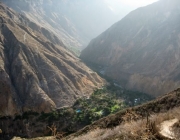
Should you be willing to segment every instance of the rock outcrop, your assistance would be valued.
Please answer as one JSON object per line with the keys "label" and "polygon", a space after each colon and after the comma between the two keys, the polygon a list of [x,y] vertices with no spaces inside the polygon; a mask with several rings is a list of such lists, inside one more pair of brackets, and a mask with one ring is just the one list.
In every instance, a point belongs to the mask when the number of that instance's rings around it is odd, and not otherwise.
{"label": "rock outcrop", "polygon": [[12,10],[0,3],[0,100],[0,116],[18,114],[25,111],[48,112],[56,108],[72,105],[76,99],[83,96],[87,96],[92,93],[93,89],[101,86],[105,82],[98,75],[82,63],[81,60],[68,51],[62,41],[51,32],[44,28],[34,23],[24,16],[16,13]]}
{"label": "rock outcrop", "polygon": [[103,33],[96,38],[91,41],[87,48],[82,51],[81,57],[84,61],[91,62],[105,67],[106,69],[105,74],[119,81],[123,85],[128,88],[138,90],[142,92],[148,93],[155,96],[158,96],[179,87],[180,83],[180,58],[179,60],[180,52],[180,9],[179,7],[180,1],[176,0],[161,0],[153,4],[138,9],[133,11],[124,18],[115,24]]}

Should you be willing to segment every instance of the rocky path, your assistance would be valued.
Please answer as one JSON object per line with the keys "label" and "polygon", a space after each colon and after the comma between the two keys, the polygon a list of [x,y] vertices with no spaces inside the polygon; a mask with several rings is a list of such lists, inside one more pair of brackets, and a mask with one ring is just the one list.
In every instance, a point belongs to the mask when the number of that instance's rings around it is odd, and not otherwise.
{"label": "rocky path", "polygon": [[26,42],[26,37],[27,33],[25,31],[24,36],[24,42]]}
{"label": "rocky path", "polygon": [[160,134],[168,138],[173,139],[174,139],[174,134],[171,129],[171,127],[179,120],[175,118],[175,119],[165,121],[161,123],[160,128]]}

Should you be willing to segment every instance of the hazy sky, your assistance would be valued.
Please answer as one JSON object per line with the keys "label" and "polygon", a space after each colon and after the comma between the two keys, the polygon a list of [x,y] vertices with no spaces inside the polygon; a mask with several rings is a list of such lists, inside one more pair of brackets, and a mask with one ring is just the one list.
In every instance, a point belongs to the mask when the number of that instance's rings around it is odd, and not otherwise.
{"label": "hazy sky", "polygon": [[116,0],[119,1],[125,4],[135,7],[139,7],[147,5],[157,1],[159,0]]}

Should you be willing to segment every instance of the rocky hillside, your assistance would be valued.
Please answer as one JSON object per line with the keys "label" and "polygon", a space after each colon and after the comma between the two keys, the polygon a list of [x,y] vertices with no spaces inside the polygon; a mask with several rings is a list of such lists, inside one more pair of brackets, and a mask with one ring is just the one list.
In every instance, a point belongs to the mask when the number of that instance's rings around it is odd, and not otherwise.
{"label": "rocky hillside", "polygon": [[93,63],[101,67],[104,73],[112,78],[119,80],[120,84],[130,89],[134,89],[143,92],[148,93],[152,95],[157,96],[170,91],[180,86],[180,58],[179,60],[180,52],[180,10],[179,6],[180,2],[179,0],[160,0],[153,4],[138,9],[133,11],[124,18],[115,24],[103,33],[96,38],[92,40],[86,49],[82,52],[81,57],[84,61]]}
{"label": "rocky hillside", "polygon": [[51,32],[33,22],[24,16],[16,13],[7,7],[0,3],[0,100],[1,98],[0,107],[0,116],[18,114],[22,112],[27,111],[48,112],[55,108],[72,105],[77,98],[88,95],[92,92],[94,88],[100,87],[104,82],[98,75],[86,66],[76,57],[66,49],[65,45],[63,45],[62,41]]}
{"label": "rocky hillside", "polygon": [[[152,98],[142,93],[135,92],[126,90],[121,88],[110,85],[111,86],[104,87],[100,89],[95,90],[88,98],[81,98],[76,101],[71,107],[66,107],[55,110],[51,112],[45,113],[39,113],[31,111],[25,112],[23,114],[10,117],[0,117],[0,139],[7,140],[11,139],[15,136],[25,138],[31,138],[47,136],[53,135],[64,136],[74,133],[86,126],[92,124],[93,122],[111,114],[113,114],[122,110],[123,110],[129,106],[142,104],[142,103],[146,102]],[[54,134],[51,133],[52,130],[49,128],[53,128]]]}
{"label": "rocky hillside", "polygon": [[[62,123],[59,128],[64,127],[63,122],[65,122],[65,125],[74,119],[71,117],[67,117],[72,114],[72,110],[66,110],[62,109],[59,113],[55,112],[49,114],[41,113],[39,119],[39,113],[27,112],[21,116],[16,116],[15,118],[1,117],[0,120],[0,126],[2,134],[0,134],[0,138],[7,140],[13,137],[11,136],[30,137],[34,137],[51,135],[50,132],[48,135],[49,130],[48,127],[52,128],[54,136],[54,139],[73,140],[86,140],[84,139],[101,140],[113,139],[122,140],[156,140],[179,140],[180,134],[180,89],[177,89],[169,93],[156,99],[141,105],[135,107],[123,109],[117,113],[108,116],[96,121],[71,135],[65,136],[69,133],[64,133],[67,131],[58,130],[58,124]],[[45,137],[41,137],[32,139],[32,140],[41,139],[45,139]],[[67,116],[61,119],[60,114]],[[81,119],[82,115],[80,112],[79,116]],[[85,108],[86,105],[82,102]],[[21,139],[20,137],[15,139]]]}
{"label": "rocky hillside", "polygon": [[[144,139],[153,140],[179,140],[180,120],[179,114],[180,106],[180,89],[177,89],[163,96],[142,105],[127,109],[101,119],[73,134],[69,136],[64,138],[64,140],[85,140],[83,139],[102,140],[113,139],[122,140],[120,139],[127,140],[146,140]],[[167,124],[164,127],[164,123]]]}
{"label": "rocky hillside", "polygon": [[81,49],[84,47],[86,47],[90,40],[105,30],[115,22],[122,18],[131,8],[127,7],[123,9],[122,3],[120,6],[123,12],[121,14],[118,7],[112,4],[111,0],[90,0],[92,1],[84,0],[46,0],[27,0],[29,1],[21,0],[0,0],[4,3],[16,11],[21,13],[25,15],[30,19],[37,24],[50,30],[57,36],[62,39],[63,43],[67,46],[72,48],[76,47],[76,49]]}

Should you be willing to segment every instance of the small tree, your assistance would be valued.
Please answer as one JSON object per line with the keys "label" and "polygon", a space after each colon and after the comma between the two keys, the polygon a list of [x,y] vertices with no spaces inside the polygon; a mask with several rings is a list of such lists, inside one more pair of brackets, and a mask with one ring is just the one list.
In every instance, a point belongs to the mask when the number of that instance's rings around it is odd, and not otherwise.
{"label": "small tree", "polygon": [[57,128],[55,124],[53,122],[53,125],[51,127],[47,126],[51,131],[53,133],[51,135],[59,139],[63,138],[63,136],[67,133],[63,132],[57,132]]}
{"label": "small tree", "polygon": [[55,124],[53,122],[53,125],[51,127],[47,126],[51,131],[52,135],[51,133],[52,136],[56,136],[57,132],[57,129]]}

